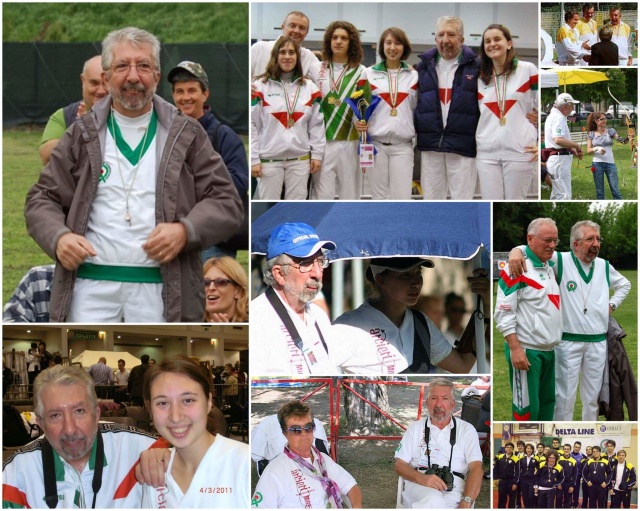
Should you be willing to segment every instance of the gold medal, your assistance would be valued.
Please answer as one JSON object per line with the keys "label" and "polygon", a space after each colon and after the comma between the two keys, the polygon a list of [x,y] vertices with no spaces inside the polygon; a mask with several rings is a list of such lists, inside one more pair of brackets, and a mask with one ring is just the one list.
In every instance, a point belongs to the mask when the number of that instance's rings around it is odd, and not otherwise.
{"label": "gold medal", "polygon": [[500,117],[500,124],[501,126],[505,126],[506,124],[506,117]]}
{"label": "gold medal", "polygon": [[390,115],[394,117],[397,116],[397,109],[393,108],[392,110],[391,108]]}
{"label": "gold medal", "polygon": [[334,98],[334,103],[332,103],[336,106],[340,106],[342,102],[340,98]]}
{"label": "gold medal", "polygon": [[294,119],[292,117],[288,117],[287,120],[287,126],[289,127],[293,127],[294,125]]}
{"label": "gold medal", "polygon": [[328,102],[330,105],[334,105],[335,101],[335,97],[331,95],[328,98]]}

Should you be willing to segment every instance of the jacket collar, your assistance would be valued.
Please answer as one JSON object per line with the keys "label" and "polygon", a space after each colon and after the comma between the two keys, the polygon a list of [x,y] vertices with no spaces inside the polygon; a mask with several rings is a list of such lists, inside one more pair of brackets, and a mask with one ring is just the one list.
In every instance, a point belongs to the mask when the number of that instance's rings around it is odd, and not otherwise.
{"label": "jacket collar", "polygon": [[[385,61],[382,61],[372,66],[372,70],[386,72],[388,71]],[[400,71],[402,71],[410,69],[406,62],[402,61],[401,60],[400,67]]]}
{"label": "jacket collar", "polygon": [[525,250],[527,258],[529,258],[530,259],[532,263],[534,268],[538,268],[545,267],[545,265],[554,266],[554,263],[550,260],[545,263],[541,262],[539,258],[534,254],[528,246],[527,246]]}
{"label": "jacket collar", "polygon": [[[477,59],[479,57],[467,46],[462,44],[462,49],[458,57],[458,61],[460,65],[467,64]],[[425,62],[432,61],[438,62],[441,57],[436,47],[435,47],[420,55],[419,58]]]}
{"label": "jacket collar", "polygon": [[[177,108],[166,101],[156,94],[153,97],[153,107],[156,112],[158,122],[164,129],[168,131],[173,122],[178,115],[183,115]],[[93,106],[92,111],[97,129],[100,130],[105,127],[111,111],[112,103],[112,96],[108,95]]]}

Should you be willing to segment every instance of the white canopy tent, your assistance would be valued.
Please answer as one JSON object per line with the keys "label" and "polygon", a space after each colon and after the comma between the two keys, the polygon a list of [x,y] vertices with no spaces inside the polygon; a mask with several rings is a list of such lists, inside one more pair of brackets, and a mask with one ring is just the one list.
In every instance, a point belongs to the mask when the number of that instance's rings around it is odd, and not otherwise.
{"label": "white canopy tent", "polygon": [[116,370],[118,366],[118,360],[122,358],[125,362],[125,367],[129,369],[133,367],[141,364],[141,360],[125,351],[118,352],[110,351],[98,351],[86,350],[71,360],[75,363],[80,362],[84,368],[87,368],[96,363],[97,363],[100,357],[105,357],[107,361],[106,365]]}
{"label": "white canopy tent", "polygon": [[543,69],[540,72],[540,84],[541,88],[559,88],[559,78],[557,73]]}

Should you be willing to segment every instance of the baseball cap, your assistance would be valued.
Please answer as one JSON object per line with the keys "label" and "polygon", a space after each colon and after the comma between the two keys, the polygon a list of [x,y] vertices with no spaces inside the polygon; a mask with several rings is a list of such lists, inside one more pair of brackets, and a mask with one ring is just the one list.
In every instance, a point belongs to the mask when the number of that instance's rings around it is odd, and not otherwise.
{"label": "baseball cap", "polygon": [[559,105],[565,105],[570,103],[577,104],[580,102],[575,100],[574,100],[570,94],[566,93],[561,93],[556,99],[556,103]]}
{"label": "baseball cap", "polygon": [[309,257],[317,252],[322,248],[333,250],[337,247],[333,241],[325,240],[321,240],[313,227],[305,223],[299,222],[281,224],[274,228],[269,238],[267,246],[267,260],[282,254],[302,258]]}
{"label": "baseball cap", "polygon": [[198,63],[190,61],[182,61],[176,66],[170,70],[167,76],[168,83],[173,83],[174,77],[181,71],[185,71],[189,73],[194,76],[197,80],[201,81],[205,85],[205,89],[209,89],[209,84],[207,75],[202,66]]}
{"label": "baseball cap", "polygon": [[434,264],[432,260],[415,257],[399,257],[397,258],[375,258],[370,261],[370,266],[374,277],[386,270],[389,270],[397,272],[403,272],[408,271],[418,266],[421,266],[429,268],[433,268]]}

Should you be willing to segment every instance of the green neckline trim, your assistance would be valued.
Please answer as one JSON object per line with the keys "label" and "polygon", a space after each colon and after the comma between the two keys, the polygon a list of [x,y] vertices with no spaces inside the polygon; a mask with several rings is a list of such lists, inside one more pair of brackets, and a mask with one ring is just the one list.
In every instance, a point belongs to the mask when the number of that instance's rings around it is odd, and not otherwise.
{"label": "green neckline trim", "polygon": [[544,267],[544,263],[542,263],[536,254],[532,252],[532,251],[527,245],[525,249],[525,250],[527,258],[531,260],[533,266],[537,268]]}
{"label": "green neckline trim", "polygon": [[149,124],[148,131],[134,150],[132,150],[125,140],[112,112],[109,117],[107,124],[108,129],[116,144],[117,148],[123,155],[131,165],[137,165],[147,151],[156,135],[157,127],[157,116],[153,108]]}
{"label": "green neckline trim", "polygon": [[581,263],[574,253],[570,252],[571,257],[583,281],[587,284],[589,284],[593,276],[594,272],[595,264],[595,259],[591,264],[588,276],[584,271]]}
{"label": "green neckline trim", "polygon": [[[377,64],[375,64],[372,68],[373,70],[378,71],[388,72],[388,70],[386,66],[386,61],[382,61]],[[403,61],[401,61],[400,66],[400,70],[405,70],[409,69],[409,66]]]}

